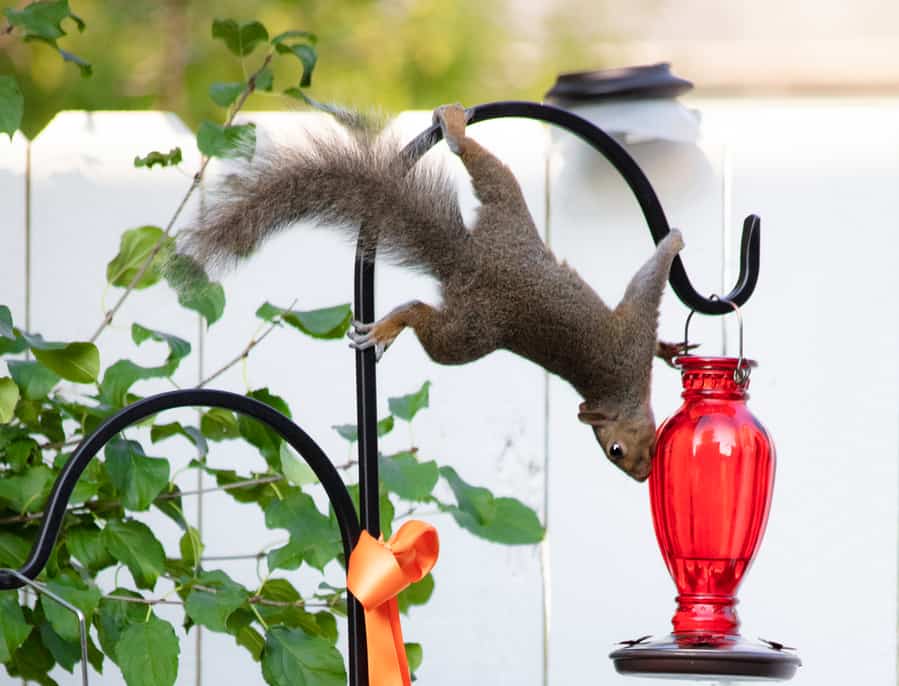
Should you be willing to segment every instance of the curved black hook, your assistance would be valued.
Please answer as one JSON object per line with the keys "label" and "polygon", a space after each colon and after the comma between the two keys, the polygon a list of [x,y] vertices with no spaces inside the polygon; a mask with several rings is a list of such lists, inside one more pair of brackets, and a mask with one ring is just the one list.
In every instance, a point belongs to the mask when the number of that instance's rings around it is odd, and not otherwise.
{"label": "curved black hook", "polygon": [[[569,111],[548,105],[532,102],[507,101],[479,105],[469,109],[469,124],[505,117],[523,117],[542,121],[559,126],[576,135],[604,155],[622,176],[635,196],[647,222],[656,245],[669,233],[670,227],[660,202],[649,180],[636,162],[620,144],[594,124]],[[723,299],[742,305],[750,298],[757,283],[759,270],[760,238],[760,218],[754,214],[745,219],[742,233],[739,276],[734,287]],[[692,310],[711,315],[723,315],[731,311],[727,304],[700,295],[691,284],[679,255],[674,261],[670,271],[669,282],[680,300]],[[402,152],[412,164],[442,138],[441,127],[434,125],[415,138]]]}
{"label": "curved black hook", "polygon": [[[353,502],[337,470],[314,440],[292,421],[268,405],[248,397],[224,391],[207,389],[183,389],[151,396],[130,405],[106,420],[88,437],[80,443],[59,474],[49,497],[42,522],[28,559],[18,571],[27,578],[35,579],[47,563],[60,530],[71,495],[82,472],[107,442],[133,423],[168,409],[191,406],[219,407],[245,414],[266,424],[275,431],[303,457],[321,483],[329,499],[339,526],[346,564],[360,534],[360,525]],[[350,651],[350,684],[364,685],[368,683],[363,610],[353,596],[348,593],[348,612]],[[10,574],[0,572],[0,590],[17,589],[25,584]]]}

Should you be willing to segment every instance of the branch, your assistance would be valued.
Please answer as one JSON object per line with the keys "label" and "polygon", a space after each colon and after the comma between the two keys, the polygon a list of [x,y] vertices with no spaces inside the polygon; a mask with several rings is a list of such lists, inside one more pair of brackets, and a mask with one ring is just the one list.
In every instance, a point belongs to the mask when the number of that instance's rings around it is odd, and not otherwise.
{"label": "branch", "polygon": [[[200,183],[211,158],[205,157],[199,169],[193,177],[191,184],[176,209],[173,215],[167,224],[163,235],[145,260],[111,310],[107,311],[97,329],[90,339],[92,343],[96,341],[102,333],[111,323],[125,301],[135,288],[165,244],[166,240],[170,235],[175,223],[189,200]],[[256,89],[256,78],[271,62],[274,53],[269,52],[266,56],[261,66],[249,78],[246,86],[237,102],[233,107],[225,123],[225,127],[230,126],[250,95]]]}
{"label": "branch", "polygon": [[[156,498],[154,502],[178,499],[183,496],[197,495],[214,492],[231,490],[278,482],[285,479],[280,475],[270,475],[262,477],[237,482],[218,487],[162,494]],[[67,508],[66,513],[77,513],[98,512],[119,507],[122,501],[117,500],[93,500]],[[14,516],[0,519],[0,526],[8,524],[23,523],[43,519],[45,512],[34,513]]]}
{"label": "branch", "polygon": [[[303,600],[293,601],[277,601],[268,599],[258,595],[253,595],[248,598],[247,602],[252,605],[257,605],[283,608],[288,607],[307,608],[311,607],[322,608],[330,608],[330,603],[311,603]],[[115,594],[107,594],[102,597],[111,600],[116,600],[129,603],[148,605],[157,605],[161,604],[172,605],[185,605],[181,600],[171,600],[165,597],[155,598],[139,598]],[[218,589],[197,585],[191,588],[213,594],[219,593]]]}
{"label": "branch", "polygon": [[[250,352],[266,338],[281,322],[281,316],[275,318],[262,334],[258,338],[254,337],[239,354],[209,376],[198,383],[196,387],[201,388],[217,378],[224,373],[249,356]],[[297,298],[288,306],[287,310],[291,310],[297,302]]]}

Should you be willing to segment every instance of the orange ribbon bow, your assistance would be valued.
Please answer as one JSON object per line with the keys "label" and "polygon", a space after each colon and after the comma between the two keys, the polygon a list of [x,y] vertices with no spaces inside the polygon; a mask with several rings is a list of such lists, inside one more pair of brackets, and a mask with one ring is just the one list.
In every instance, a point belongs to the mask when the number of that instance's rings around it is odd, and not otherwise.
{"label": "orange ribbon bow", "polygon": [[410,686],[411,680],[403,641],[396,597],[400,592],[429,573],[438,558],[439,542],[436,528],[421,521],[413,520],[405,523],[386,543],[363,531],[350,557],[347,576],[347,587],[365,608],[369,681],[370,686]]}

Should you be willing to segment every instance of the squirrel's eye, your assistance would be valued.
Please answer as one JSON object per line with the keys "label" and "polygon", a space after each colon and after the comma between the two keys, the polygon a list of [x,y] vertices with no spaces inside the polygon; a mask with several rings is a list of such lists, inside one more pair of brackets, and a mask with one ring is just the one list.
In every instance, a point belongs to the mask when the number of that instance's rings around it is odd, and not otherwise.
{"label": "squirrel's eye", "polygon": [[620,459],[624,457],[624,449],[622,445],[617,442],[613,442],[609,447],[608,451],[609,457],[615,460]]}

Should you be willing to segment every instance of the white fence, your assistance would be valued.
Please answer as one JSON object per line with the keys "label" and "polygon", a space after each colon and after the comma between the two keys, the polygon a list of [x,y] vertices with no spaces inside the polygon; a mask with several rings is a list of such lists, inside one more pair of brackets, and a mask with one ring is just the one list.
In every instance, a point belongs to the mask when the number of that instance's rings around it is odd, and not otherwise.
{"label": "white fence", "polygon": [[[671,223],[685,231],[685,266],[700,292],[722,292],[733,284],[742,218],[751,211],[762,215],[762,272],[757,291],[745,309],[747,355],[759,360],[749,404],[775,437],[779,461],[773,508],[762,549],[740,592],[743,633],[797,645],[805,662],[794,683],[818,686],[896,684],[899,409],[899,320],[892,295],[898,291],[896,198],[899,179],[899,100],[692,101],[704,113],[704,140],[700,145],[655,141],[628,146],[658,191]],[[432,365],[410,334],[404,335],[379,364],[380,399],[414,390],[425,378],[433,381],[431,407],[415,425],[421,453],[454,465],[465,478],[535,505],[550,527],[544,548],[495,546],[460,532],[449,518],[434,517],[443,538],[434,598],[405,622],[406,637],[425,645],[421,684],[489,683],[529,686],[569,684],[645,683],[616,675],[606,655],[617,640],[668,630],[674,592],[652,533],[646,486],[629,481],[601,456],[590,431],[575,420],[578,398],[570,387],[523,360],[501,352],[459,369]],[[60,114],[34,142],[0,140],[0,302],[10,305],[16,320],[52,339],[88,337],[102,318],[105,268],[124,229],[166,221],[190,180],[184,171],[133,169],[133,156],[180,145],[185,152],[184,170],[197,168],[192,136],[174,116],[157,113],[69,113]],[[611,302],[619,298],[629,277],[652,248],[634,199],[606,161],[580,141],[531,121],[481,123],[471,133],[512,166],[539,226],[553,247]],[[206,331],[162,290],[134,295],[101,341],[105,365],[133,350],[127,332],[132,320],[181,335],[200,351],[176,378],[188,386],[237,354],[258,327],[252,313],[265,300],[307,309],[351,300],[352,249],[322,231],[290,231],[273,240],[246,267],[224,278],[228,301],[224,319]],[[316,342],[284,331],[270,337],[250,357],[246,372],[253,388],[268,385],[288,399],[300,424],[338,461],[348,452],[330,425],[354,421],[353,354],[341,344]],[[229,637],[205,633],[182,643],[180,684],[263,683],[258,667]],[[253,553],[274,535],[222,493],[191,501],[188,517],[201,516],[207,555]],[[377,275],[378,312],[414,297],[434,297],[434,285],[385,265]],[[659,363],[654,376],[654,409],[661,420],[679,405],[679,376]],[[704,317],[692,328],[708,353],[735,349],[734,326]],[[253,113],[261,132],[285,136],[311,120],[301,115]],[[687,311],[670,292],[663,305],[661,335],[678,339]],[[259,458],[232,447],[213,450],[211,461],[248,470]],[[227,571],[248,585],[256,580],[254,561],[222,562]],[[410,137],[431,121],[429,113],[403,114],[397,125]],[[245,389],[239,366],[218,380],[219,388]],[[451,159],[468,210],[475,205],[461,166]],[[174,527],[161,519],[151,521],[169,545],[176,541]],[[95,684],[121,684],[113,665]],[[401,428],[385,441],[400,448],[407,441]],[[179,465],[191,457],[172,453],[166,453]],[[551,614],[544,623],[544,590]]]}

